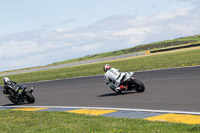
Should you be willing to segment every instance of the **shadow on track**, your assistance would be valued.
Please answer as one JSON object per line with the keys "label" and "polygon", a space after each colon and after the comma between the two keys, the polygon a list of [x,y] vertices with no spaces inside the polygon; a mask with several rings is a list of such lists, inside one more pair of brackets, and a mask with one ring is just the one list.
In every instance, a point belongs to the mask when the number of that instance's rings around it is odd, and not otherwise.
{"label": "shadow on track", "polygon": [[134,93],[132,90],[131,92],[127,92],[119,93],[110,93],[99,95],[98,96],[98,97],[102,97],[115,96],[125,95],[130,94],[131,94],[139,93],[134,91]]}
{"label": "shadow on track", "polygon": [[26,103],[14,104],[10,103],[12,104],[5,104],[0,106],[17,106],[30,104],[32,103]]}

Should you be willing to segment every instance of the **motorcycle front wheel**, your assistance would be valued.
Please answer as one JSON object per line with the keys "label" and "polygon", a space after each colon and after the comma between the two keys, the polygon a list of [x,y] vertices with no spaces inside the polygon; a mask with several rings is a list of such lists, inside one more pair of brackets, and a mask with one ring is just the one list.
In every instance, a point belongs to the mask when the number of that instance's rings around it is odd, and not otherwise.
{"label": "motorcycle front wheel", "polygon": [[27,98],[28,103],[34,103],[35,102],[35,98],[34,97],[30,92],[27,92],[24,94]]}
{"label": "motorcycle front wheel", "polygon": [[132,84],[134,84],[135,88],[136,91],[139,92],[144,92],[145,88],[144,84],[139,80],[135,79],[133,81],[132,79]]}

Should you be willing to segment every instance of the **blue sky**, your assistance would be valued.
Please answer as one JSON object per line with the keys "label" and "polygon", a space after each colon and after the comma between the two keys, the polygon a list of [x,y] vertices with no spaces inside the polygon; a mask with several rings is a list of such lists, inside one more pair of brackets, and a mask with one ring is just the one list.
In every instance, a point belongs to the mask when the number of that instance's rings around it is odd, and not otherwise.
{"label": "blue sky", "polygon": [[0,27],[0,71],[9,70],[44,65],[59,61],[70,59],[87,55],[116,50],[131,47],[142,44],[185,36],[199,34],[200,28],[199,19],[200,21],[200,2],[197,0],[145,0],[141,1],[135,0],[103,0],[99,1],[85,0],[84,1],[76,0],[71,1],[67,0],[19,0],[15,1],[9,0],[5,1],[1,0],[0,3],[0,16],[1,20]]}
{"label": "blue sky", "polygon": [[149,16],[157,13],[161,13],[173,11],[183,8],[190,8],[194,7],[193,3],[188,1],[168,0],[145,0],[141,1],[133,0],[124,0],[126,1],[118,0],[102,0],[100,1],[84,0],[85,1],[77,0],[70,1],[68,0],[19,0],[15,1],[11,0],[5,1],[0,1],[0,5],[1,27],[0,35],[8,34],[12,33],[38,29],[52,26],[51,28],[65,27],[69,27],[86,26],[106,17],[115,15],[138,16],[138,17],[145,16]]}

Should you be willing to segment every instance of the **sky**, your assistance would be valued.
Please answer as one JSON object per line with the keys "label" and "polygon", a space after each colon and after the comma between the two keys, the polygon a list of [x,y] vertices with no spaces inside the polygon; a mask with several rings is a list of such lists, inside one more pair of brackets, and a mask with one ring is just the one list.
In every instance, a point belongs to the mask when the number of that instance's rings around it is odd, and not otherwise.
{"label": "sky", "polygon": [[200,0],[140,0],[142,1],[134,0],[83,0],[40,0],[0,0],[0,71],[4,71],[24,68],[45,65],[60,61],[81,57],[88,55],[112,51],[132,47],[143,44],[193,35],[200,34]]}

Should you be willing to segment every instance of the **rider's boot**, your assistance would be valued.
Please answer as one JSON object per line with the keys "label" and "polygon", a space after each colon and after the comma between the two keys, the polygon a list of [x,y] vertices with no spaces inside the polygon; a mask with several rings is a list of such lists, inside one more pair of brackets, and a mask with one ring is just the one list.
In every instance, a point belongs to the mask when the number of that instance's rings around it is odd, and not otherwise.
{"label": "rider's boot", "polygon": [[120,87],[116,87],[118,88],[115,88],[116,93],[117,92],[121,92],[121,91]]}

